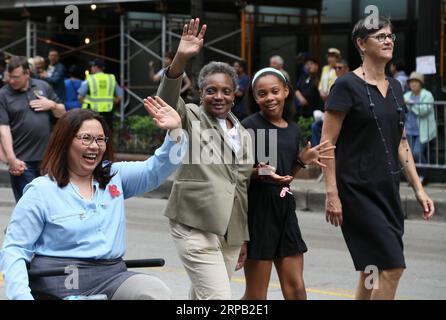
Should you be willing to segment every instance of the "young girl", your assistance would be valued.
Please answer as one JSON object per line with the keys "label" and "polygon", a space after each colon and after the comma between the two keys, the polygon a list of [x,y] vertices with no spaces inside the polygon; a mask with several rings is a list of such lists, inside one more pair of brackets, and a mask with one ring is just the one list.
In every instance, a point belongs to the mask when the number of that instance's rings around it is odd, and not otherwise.
{"label": "young girl", "polygon": [[[252,93],[254,108],[258,107],[260,111],[245,119],[242,123],[245,128],[252,131],[255,139],[253,144],[255,148],[256,162],[248,192],[248,222],[250,238],[248,245],[248,259],[245,264],[244,268],[246,280],[246,287],[244,299],[266,299],[273,261],[279,276],[282,292],[285,299],[306,299],[306,293],[303,278],[303,253],[308,250],[301,235],[295,211],[296,207],[294,197],[290,190],[290,183],[299,170],[306,165],[311,163],[324,166],[319,160],[330,157],[319,155],[335,147],[325,148],[326,141],[312,148],[310,143],[299,153],[299,130],[297,125],[287,119],[289,104],[292,100],[289,96],[290,91],[285,76],[279,71],[272,68],[264,68],[256,73],[252,82]],[[261,158],[264,154],[268,156],[269,164],[263,163]]]}

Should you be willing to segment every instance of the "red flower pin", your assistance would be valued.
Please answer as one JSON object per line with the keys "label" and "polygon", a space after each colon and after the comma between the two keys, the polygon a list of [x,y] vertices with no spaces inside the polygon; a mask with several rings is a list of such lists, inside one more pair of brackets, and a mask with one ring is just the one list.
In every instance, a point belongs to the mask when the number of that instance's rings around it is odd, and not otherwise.
{"label": "red flower pin", "polygon": [[113,198],[114,197],[118,197],[120,195],[120,191],[118,190],[116,185],[109,185],[109,191]]}

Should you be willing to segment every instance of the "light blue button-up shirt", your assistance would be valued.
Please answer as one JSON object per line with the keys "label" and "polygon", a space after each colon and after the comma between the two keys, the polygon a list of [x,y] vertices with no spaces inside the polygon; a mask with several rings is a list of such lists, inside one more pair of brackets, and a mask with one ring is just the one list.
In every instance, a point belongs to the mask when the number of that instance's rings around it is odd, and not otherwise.
{"label": "light blue button-up shirt", "polygon": [[[100,189],[97,181],[93,181],[95,188],[94,196],[89,200],[81,198],[78,187],[70,183],[62,189],[47,176],[38,177],[25,187],[24,194],[14,209],[7,231],[0,256],[0,267],[4,277],[7,299],[33,299],[29,286],[26,265],[32,258],[34,254],[57,257],[105,259],[115,259],[123,256],[126,248],[125,240],[126,234],[124,199],[150,191],[158,187],[180,165],[187,148],[187,140],[185,134],[177,145],[168,135],[161,147],[146,161],[113,163],[111,170],[115,174],[105,189]],[[119,191],[119,196],[109,190],[111,186]]]}

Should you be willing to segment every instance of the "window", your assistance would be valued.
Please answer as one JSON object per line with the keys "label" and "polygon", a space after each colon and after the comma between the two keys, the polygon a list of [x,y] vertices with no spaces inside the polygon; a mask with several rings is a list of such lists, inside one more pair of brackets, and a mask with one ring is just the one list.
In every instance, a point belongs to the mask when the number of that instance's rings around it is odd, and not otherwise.
{"label": "window", "polygon": [[359,17],[363,17],[367,15],[364,11],[368,5],[373,5],[377,6],[379,11],[378,15],[383,15],[389,17],[393,20],[403,20],[407,18],[407,0],[394,0],[390,1],[386,0],[360,0],[360,8]]}
{"label": "window", "polygon": [[300,22],[299,16],[302,10],[298,8],[282,7],[260,6],[258,8],[260,23],[281,24],[299,24]]}
{"label": "window", "polygon": [[276,55],[280,55],[284,60],[284,68],[289,74],[293,84],[294,82],[295,70],[295,56],[297,51],[296,36],[264,36],[260,38],[260,55],[261,59],[258,69],[269,66],[269,60],[271,56]]}
{"label": "window", "polygon": [[351,0],[323,0],[322,5],[321,19],[321,23],[343,23],[351,21],[351,14],[352,8],[351,10],[352,5]]}

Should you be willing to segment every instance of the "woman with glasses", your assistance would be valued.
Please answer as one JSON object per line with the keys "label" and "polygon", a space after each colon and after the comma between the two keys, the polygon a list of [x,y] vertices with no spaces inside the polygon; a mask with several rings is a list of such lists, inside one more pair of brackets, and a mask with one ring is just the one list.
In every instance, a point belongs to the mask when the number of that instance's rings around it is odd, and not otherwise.
{"label": "woman with glasses", "polygon": [[404,173],[412,186],[423,211],[423,218],[429,220],[434,214],[434,204],[425,192],[417,174],[412,154],[407,142],[404,130],[404,101],[401,87],[398,81],[385,75],[385,66],[392,58],[395,38],[390,20],[380,16],[377,29],[368,24],[366,19],[359,20],[352,31],[352,39],[362,58],[361,66],[338,79],[333,86],[327,101],[321,140],[329,140],[336,148],[336,160],[325,159],[326,213],[326,221],[341,228],[356,270],[360,273],[355,299],[394,299],[399,281],[406,266],[403,251],[404,215],[401,204],[399,190],[400,174]]}
{"label": "woman with glasses", "polygon": [[[103,117],[93,111],[76,109],[68,112],[60,118],[55,127],[41,165],[42,176],[34,180],[25,187],[24,194],[14,209],[5,237],[0,257],[0,268],[4,276],[6,293],[9,299],[57,298],[62,299],[68,296],[105,294],[108,299],[170,299],[170,291],[164,283],[150,275],[128,272],[122,258],[125,252],[125,222],[124,199],[156,189],[177,168],[187,147],[186,137],[182,134],[180,117],[177,112],[158,97],[147,99],[145,106],[159,128],[170,130],[162,146],[146,161],[113,163],[112,140],[108,138],[111,132]],[[26,263],[34,270],[76,266],[76,272],[63,276],[53,276],[28,279]]]}

